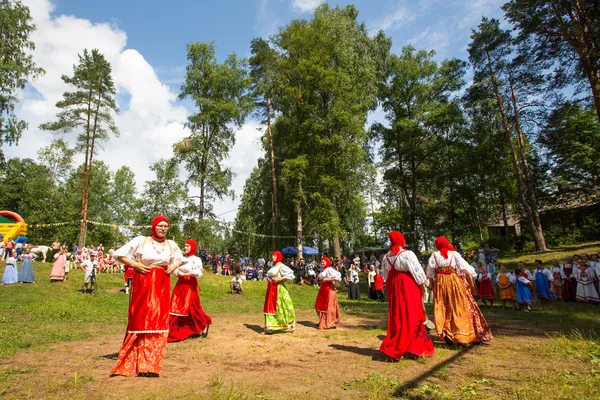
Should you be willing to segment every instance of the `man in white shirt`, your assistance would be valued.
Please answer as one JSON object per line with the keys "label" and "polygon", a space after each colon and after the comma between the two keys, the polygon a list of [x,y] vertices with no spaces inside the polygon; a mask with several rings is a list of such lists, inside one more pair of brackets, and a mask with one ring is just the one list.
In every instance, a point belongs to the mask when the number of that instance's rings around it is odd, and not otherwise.
{"label": "man in white shirt", "polygon": [[91,287],[91,292],[94,293],[96,289],[96,272],[98,267],[98,263],[96,259],[96,253],[91,253],[88,259],[84,260],[81,264],[81,266],[85,271],[84,283],[83,294],[88,293],[88,285],[92,286]]}

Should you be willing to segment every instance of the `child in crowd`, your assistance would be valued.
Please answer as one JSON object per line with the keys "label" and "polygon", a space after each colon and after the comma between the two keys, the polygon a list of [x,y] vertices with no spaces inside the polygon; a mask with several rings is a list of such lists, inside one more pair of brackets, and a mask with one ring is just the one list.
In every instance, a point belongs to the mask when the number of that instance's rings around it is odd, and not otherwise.
{"label": "child in crowd", "polygon": [[377,301],[381,302],[385,302],[386,298],[384,292],[384,279],[382,275],[381,274],[379,269],[375,269],[376,274],[374,278],[374,285],[376,297]]}
{"label": "child in crowd", "polygon": [[536,266],[534,278],[536,283],[535,286],[537,294],[537,297],[541,300],[542,304],[543,310],[549,310],[551,301],[556,298],[550,289],[550,283],[555,279],[549,269],[543,267],[543,264],[541,260],[535,260],[535,266]]}
{"label": "child in crowd", "polygon": [[557,260],[554,259],[551,261],[552,265],[550,271],[554,279],[551,282],[551,289],[554,295],[558,299],[563,299],[563,289],[564,283],[561,272],[561,268]]}
{"label": "child in crowd", "polygon": [[493,304],[495,297],[492,284],[492,276],[487,270],[486,266],[480,265],[480,272],[478,276],[479,288],[479,293],[480,299],[487,308],[487,300],[491,301],[490,302],[490,307],[493,307]]}
{"label": "child in crowd", "polygon": [[516,279],[516,300],[522,310],[523,309],[527,313],[531,308],[531,306],[535,303],[532,295],[533,291],[532,285],[526,275],[521,269],[517,268],[514,272]]}
{"label": "child in crowd", "polygon": [[574,273],[577,283],[576,300],[582,302],[595,303],[599,303],[600,299],[597,291],[594,285],[594,279],[595,273],[591,266],[589,266],[583,258],[577,257],[577,262],[578,266],[575,270]]}
{"label": "child in crowd", "polygon": [[317,287],[316,274],[314,270],[314,266],[312,265],[310,265],[307,274],[311,284],[315,287]]}
{"label": "child in crowd", "polygon": [[512,309],[515,310],[516,294],[514,287],[516,280],[514,276],[511,273],[507,272],[506,266],[502,265],[500,267],[500,272],[497,276],[496,280],[498,285],[503,308],[505,308],[507,301],[512,303]]}
{"label": "child in crowd", "polygon": [[235,293],[242,293],[243,291],[242,285],[243,281],[240,274],[239,271],[231,281],[230,284],[230,288],[232,295],[235,291]]}

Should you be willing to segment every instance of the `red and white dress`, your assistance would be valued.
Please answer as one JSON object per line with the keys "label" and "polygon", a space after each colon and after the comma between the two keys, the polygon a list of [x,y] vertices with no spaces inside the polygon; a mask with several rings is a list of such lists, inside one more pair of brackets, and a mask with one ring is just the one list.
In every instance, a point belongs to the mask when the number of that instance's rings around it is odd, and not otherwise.
{"label": "red and white dress", "polygon": [[394,256],[387,255],[383,257],[382,270],[387,283],[386,290],[389,306],[387,334],[380,346],[380,351],[390,357],[397,359],[402,357],[408,353],[418,356],[431,356],[434,352],[434,346],[425,326],[426,316],[422,303],[422,294],[419,286],[426,282],[427,278],[416,256],[412,251],[402,250]]}
{"label": "red and white dress", "polygon": [[335,327],[340,321],[340,311],[337,296],[337,291],[334,285],[334,281],[341,281],[341,273],[331,267],[327,267],[316,277],[320,281],[324,279],[332,279],[333,281],[322,282],[316,299],[315,308],[319,318],[318,329],[330,329]]}
{"label": "red and white dress", "polygon": [[166,273],[166,269],[169,265],[182,260],[182,254],[175,241],[167,240],[162,251],[158,252],[151,238],[143,236],[138,236],[113,253],[113,258],[125,257],[151,267],[150,272],[146,274],[134,273],[130,295],[127,332],[116,362],[111,371],[111,375],[136,376],[141,373],[153,373],[158,374],[162,368],[169,327],[170,291],[170,276]]}
{"label": "red and white dress", "polygon": [[[193,335],[198,335],[202,333],[207,326],[212,324],[212,320],[203,310],[200,302],[198,279],[202,277],[203,271],[202,260],[198,257],[194,255],[184,258],[185,264],[178,269],[175,273],[179,278],[174,288],[171,299],[171,308],[169,320],[169,329],[168,342],[175,342],[184,340]],[[184,273],[192,275],[183,276]]]}

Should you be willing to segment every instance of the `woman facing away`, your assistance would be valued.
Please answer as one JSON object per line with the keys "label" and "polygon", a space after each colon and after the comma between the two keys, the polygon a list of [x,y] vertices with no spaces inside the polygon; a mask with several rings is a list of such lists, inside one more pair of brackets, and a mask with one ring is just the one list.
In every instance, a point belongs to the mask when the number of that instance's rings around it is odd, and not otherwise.
{"label": "woman facing away", "polygon": [[151,377],[158,376],[162,368],[164,355],[169,329],[170,289],[170,276],[182,263],[182,254],[176,243],[165,238],[169,228],[169,220],[163,216],[156,216],[152,222],[152,234],[148,236],[138,236],[113,253],[113,257],[119,262],[132,266],[135,270],[132,282],[129,307],[127,332],[116,362],[111,371],[111,375]]}
{"label": "woman facing away", "polygon": [[203,311],[200,301],[198,279],[202,277],[203,271],[203,267],[201,259],[195,255],[197,246],[195,240],[186,240],[184,247],[185,258],[183,260],[184,264],[176,270],[175,275],[179,277],[171,295],[171,308],[169,320],[169,331],[168,342],[175,342],[184,340],[189,337],[199,335],[203,337],[207,337],[209,328],[212,323],[212,319]]}
{"label": "woman facing away", "polygon": [[295,312],[292,300],[285,285],[285,281],[295,279],[293,271],[287,266],[281,262],[283,258],[282,253],[276,250],[272,252],[272,262],[273,266],[267,271],[267,288],[263,310],[265,318],[265,333],[269,334],[277,332],[294,332],[296,323],[295,318]]}
{"label": "woman facing away", "polygon": [[326,256],[321,257],[321,264],[323,271],[319,274],[317,278],[321,283],[319,291],[316,299],[315,308],[319,319],[318,330],[332,329],[336,329],[336,324],[340,322],[340,311],[337,296],[337,291],[333,282],[341,282],[341,273],[331,267],[331,260]]}
{"label": "woman facing away", "polygon": [[435,244],[438,250],[431,255],[428,264],[427,275],[434,280],[434,315],[436,329],[440,338],[445,340],[449,344],[456,343],[463,344],[478,343],[492,340],[493,336],[482,313],[479,308],[464,277],[465,274],[476,275],[472,266],[468,264],[444,236],[436,238]]}
{"label": "woman facing away", "polygon": [[427,278],[415,254],[411,251],[404,249],[405,241],[404,237],[400,232],[392,231],[389,235],[391,246],[390,250],[383,258],[382,267],[383,273],[387,278],[387,294],[389,306],[387,333],[380,346],[380,351],[393,359],[398,359],[408,355],[419,357],[434,355],[434,348],[433,343],[429,336],[425,325],[426,317],[422,302],[422,297],[425,290],[424,285]]}
{"label": "woman facing away", "polygon": [[30,253],[30,249],[26,248],[23,253],[19,258],[22,262],[21,267],[18,274],[18,278],[19,282],[28,283],[34,283],[33,261],[36,257],[36,255]]}

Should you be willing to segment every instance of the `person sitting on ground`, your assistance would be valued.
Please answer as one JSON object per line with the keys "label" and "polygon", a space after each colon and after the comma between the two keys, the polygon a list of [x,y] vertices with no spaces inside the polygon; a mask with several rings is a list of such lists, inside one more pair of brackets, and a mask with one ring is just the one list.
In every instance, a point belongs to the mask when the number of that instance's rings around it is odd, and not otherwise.
{"label": "person sitting on ground", "polygon": [[243,281],[240,273],[236,273],[235,277],[231,280],[230,284],[230,288],[232,295],[235,291],[235,293],[242,293],[243,291],[242,285]]}
{"label": "person sitting on ground", "polygon": [[307,274],[311,284],[316,287],[318,286],[317,284],[316,277],[316,273],[315,273],[313,265],[310,265],[309,267],[308,274]]}

